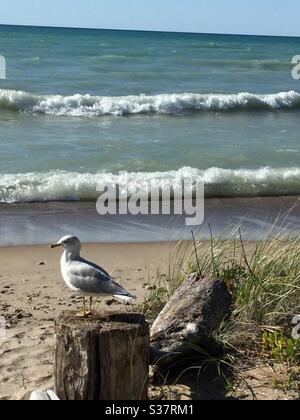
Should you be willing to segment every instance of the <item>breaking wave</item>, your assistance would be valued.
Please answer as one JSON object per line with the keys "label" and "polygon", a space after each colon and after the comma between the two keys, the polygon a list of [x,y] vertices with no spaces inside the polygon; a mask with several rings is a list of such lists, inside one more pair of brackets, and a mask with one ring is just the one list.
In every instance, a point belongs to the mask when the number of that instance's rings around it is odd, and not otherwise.
{"label": "breaking wave", "polygon": [[0,109],[6,109],[19,112],[63,116],[86,117],[109,116],[121,116],[141,114],[165,114],[178,115],[191,112],[251,111],[271,110],[300,110],[300,94],[294,91],[284,92],[273,94],[253,94],[249,93],[225,94],[200,94],[190,93],[150,95],[129,96],[117,97],[83,95],[77,94],[72,96],[50,95],[37,95],[21,91],[9,90],[0,90]]}
{"label": "breaking wave", "polygon": [[109,186],[119,185],[121,194],[128,190],[129,196],[137,191],[148,194],[150,181],[160,186],[177,188],[182,184],[182,180],[195,182],[204,180],[206,197],[239,197],[293,195],[300,195],[300,167],[285,169],[275,169],[267,167],[256,170],[248,170],[244,169],[236,170],[213,168],[202,170],[185,167],[176,171],[160,172],[121,173],[117,175],[110,173],[79,173],[60,171],[54,171],[43,173],[9,174],[0,175],[0,203],[60,201],[77,201],[81,200],[90,201],[96,200],[101,193],[96,191],[99,183]]}

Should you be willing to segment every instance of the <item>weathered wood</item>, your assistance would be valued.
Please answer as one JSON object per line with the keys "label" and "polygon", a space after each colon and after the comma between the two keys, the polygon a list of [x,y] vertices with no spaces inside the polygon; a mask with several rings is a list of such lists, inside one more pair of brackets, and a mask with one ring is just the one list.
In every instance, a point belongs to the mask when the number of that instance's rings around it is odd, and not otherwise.
{"label": "weathered wood", "polygon": [[74,312],[63,312],[57,318],[55,328],[56,345],[54,370],[56,393],[61,400],[144,400],[148,398],[149,356],[149,327],[143,315],[127,313],[122,314],[113,312],[85,318],[78,318]]}
{"label": "weathered wood", "polygon": [[202,279],[197,274],[193,274],[186,281],[175,293],[157,318],[151,330],[151,364],[162,367],[169,367],[179,361],[183,361],[189,357],[195,350],[195,346],[202,350],[213,351],[214,341],[212,337],[214,331],[219,327],[221,322],[230,312],[232,301],[232,297],[224,281],[220,279]]}

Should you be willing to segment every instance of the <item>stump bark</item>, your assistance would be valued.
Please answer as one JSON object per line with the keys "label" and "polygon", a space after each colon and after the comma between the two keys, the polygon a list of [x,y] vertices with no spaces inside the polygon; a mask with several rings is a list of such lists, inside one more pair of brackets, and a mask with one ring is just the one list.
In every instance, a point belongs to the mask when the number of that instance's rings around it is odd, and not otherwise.
{"label": "stump bark", "polygon": [[206,279],[200,278],[197,274],[193,274],[186,281],[175,293],[155,321],[151,330],[151,351],[150,349],[151,364],[164,368],[169,368],[179,362],[184,362],[191,354],[196,353],[200,354],[201,350],[205,350],[211,354],[217,351],[218,347],[213,338],[213,333],[220,325],[223,320],[230,312],[232,301],[232,297],[225,283],[222,279]]}
{"label": "stump bark", "polygon": [[54,373],[56,393],[61,400],[146,400],[148,396],[149,356],[149,327],[143,315],[127,313],[122,314],[112,312],[83,319],[76,316],[74,312],[63,312],[57,318],[55,328],[55,337],[56,341]]}

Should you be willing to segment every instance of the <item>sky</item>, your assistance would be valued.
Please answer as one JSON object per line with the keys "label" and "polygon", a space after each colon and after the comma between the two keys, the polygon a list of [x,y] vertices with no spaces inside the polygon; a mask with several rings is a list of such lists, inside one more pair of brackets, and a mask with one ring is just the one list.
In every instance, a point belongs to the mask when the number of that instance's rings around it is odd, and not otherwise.
{"label": "sky", "polygon": [[213,33],[248,34],[291,36],[300,36],[299,18],[300,14],[300,0],[294,0],[41,0],[0,0],[0,24],[74,27],[165,31]]}

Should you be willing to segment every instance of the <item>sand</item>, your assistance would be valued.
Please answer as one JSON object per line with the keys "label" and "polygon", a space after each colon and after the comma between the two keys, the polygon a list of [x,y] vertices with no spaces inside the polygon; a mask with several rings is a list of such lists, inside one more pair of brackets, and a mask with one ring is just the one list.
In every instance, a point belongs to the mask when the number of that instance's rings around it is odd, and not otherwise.
{"label": "sand", "polygon": [[[81,302],[65,285],[61,278],[59,263],[61,249],[51,250],[46,246],[30,246],[22,247],[0,248],[0,316],[6,318],[7,327],[5,340],[0,341],[0,400],[23,399],[27,397],[29,392],[37,388],[44,388],[53,389],[53,328],[55,316],[63,309],[79,309]],[[154,281],[158,270],[162,273],[168,266],[169,254],[174,248],[176,244],[161,244],[84,245],[82,255],[103,266],[131,292],[138,296],[138,302],[142,302],[149,284]],[[122,305],[119,309],[124,310],[124,306],[115,300],[114,305]],[[107,299],[101,304],[105,306],[111,299]]]}
{"label": "sand", "polygon": [[[5,339],[0,341],[0,400],[16,400],[27,399],[34,389],[53,389],[54,320],[59,312],[66,309],[81,309],[81,301],[65,285],[61,278],[59,263],[61,249],[50,250],[46,245],[31,246],[0,248],[0,317],[5,317],[7,326]],[[97,244],[83,245],[83,256],[102,265],[131,292],[137,295],[140,304],[159,274],[164,278],[174,255],[178,254],[176,243],[160,243],[142,244]],[[240,386],[232,394],[224,393],[225,387],[217,378],[198,376],[197,372],[189,372],[177,383],[178,376],[171,378],[169,383],[150,386],[150,399],[220,399],[231,397],[242,399],[296,399],[296,394],[273,388],[272,383],[278,377],[288,380],[288,373],[285,366],[275,366],[259,360],[243,370]],[[125,310],[124,305],[115,300],[109,298],[102,301],[101,309],[105,308],[107,304],[120,305],[120,311]],[[246,246],[249,251],[256,243],[250,243]]]}

